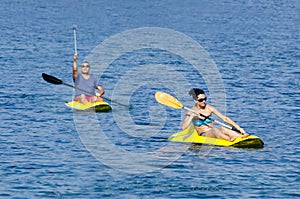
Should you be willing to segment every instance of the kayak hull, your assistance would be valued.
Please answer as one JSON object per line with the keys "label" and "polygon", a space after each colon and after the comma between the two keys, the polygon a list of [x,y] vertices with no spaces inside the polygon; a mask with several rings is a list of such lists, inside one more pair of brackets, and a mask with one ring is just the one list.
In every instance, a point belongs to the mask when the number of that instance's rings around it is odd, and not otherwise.
{"label": "kayak hull", "polygon": [[174,134],[168,138],[170,141],[177,142],[194,143],[211,145],[218,146],[234,147],[243,148],[263,148],[264,143],[263,142],[258,136],[252,135],[251,135],[246,138],[238,138],[236,139],[232,142],[226,140],[214,138],[211,138],[203,136],[199,136],[197,132],[193,127],[194,126],[191,126],[186,129],[180,132]]}
{"label": "kayak hull", "polygon": [[83,104],[77,101],[73,101],[66,103],[66,107],[67,106],[73,109],[80,111],[89,110],[97,112],[107,112],[111,110],[112,109],[110,105],[106,102],[103,101],[99,102],[93,102],[95,103],[90,102]]}

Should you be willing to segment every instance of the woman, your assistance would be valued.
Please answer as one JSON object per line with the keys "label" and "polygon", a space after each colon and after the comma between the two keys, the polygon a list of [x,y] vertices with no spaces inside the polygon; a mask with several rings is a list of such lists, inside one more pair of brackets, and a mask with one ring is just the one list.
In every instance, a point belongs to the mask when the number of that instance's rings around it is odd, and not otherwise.
{"label": "woman", "polygon": [[[207,98],[204,91],[200,89],[195,88],[190,90],[189,94],[193,97],[195,104],[191,109],[199,114],[195,114],[194,112],[188,111],[181,125],[183,130],[186,129],[192,122],[200,136],[205,136],[215,138],[219,138],[230,141],[234,141],[238,137],[245,137],[250,136],[242,128],[229,118],[220,113],[216,108],[211,105],[206,103]],[[218,128],[214,127],[211,121],[212,114],[214,114],[227,123],[239,130],[241,134],[238,133],[225,127]]]}

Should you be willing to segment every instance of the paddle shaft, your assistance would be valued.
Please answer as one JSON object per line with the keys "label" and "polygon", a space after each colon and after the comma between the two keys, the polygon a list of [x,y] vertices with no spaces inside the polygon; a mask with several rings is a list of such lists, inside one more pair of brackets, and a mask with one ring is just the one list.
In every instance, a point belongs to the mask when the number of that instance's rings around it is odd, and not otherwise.
{"label": "paddle shaft", "polygon": [[77,53],[77,44],[76,39],[77,41],[76,37],[76,33],[77,27],[74,23],[73,27],[74,37],[74,50],[76,55]]}
{"label": "paddle shaft", "polygon": [[[241,133],[239,130],[234,127],[223,123],[213,118],[211,118],[211,122],[212,121],[220,125],[232,130],[237,132],[240,133]],[[201,116],[206,118],[206,116],[202,114],[197,113],[195,110],[188,108],[183,106],[183,109],[190,111]]]}

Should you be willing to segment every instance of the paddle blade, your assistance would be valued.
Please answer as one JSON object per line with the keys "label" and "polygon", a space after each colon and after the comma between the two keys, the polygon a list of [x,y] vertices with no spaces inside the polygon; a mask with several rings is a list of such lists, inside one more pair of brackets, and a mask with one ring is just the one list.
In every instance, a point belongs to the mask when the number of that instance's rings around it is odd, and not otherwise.
{"label": "paddle blade", "polygon": [[162,92],[156,92],[155,97],[157,101],[158,102],[164,105],[168,106],[172,108],[180,109],[183,108],[183,105],[174,97],[169,94]]}
{"label": "paddle blade", "polygon": [[43,73],[42,72],[42,76],[44,80],[50,83],[55,84],[63,84],[63,81],[53,76]]}

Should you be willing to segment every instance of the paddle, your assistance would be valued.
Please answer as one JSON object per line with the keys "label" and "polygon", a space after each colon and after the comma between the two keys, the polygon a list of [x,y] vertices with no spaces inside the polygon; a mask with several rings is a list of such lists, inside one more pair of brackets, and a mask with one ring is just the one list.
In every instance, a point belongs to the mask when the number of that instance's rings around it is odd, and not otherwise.
{"label": "paddle", "polygon": [[[94,95],[94,93],[91,93],[87,91],[72,85],[65,83],[61,80],[53,76],[43,73],[42,72],[42,76],[45,81],[49,83],[57,85],[61,85],[62,84],[67,86],[70,87],[77,89],[84,92],[88,93],[92,95]],[[129,107],[129,106],[115,101],[103,96],[100,96],[104,99],[114,103],[118,104],[122,106]]]}
{"label": "paddle", "polygon": [[77,49],[76,36],[77,25],[73,24],[74,40],[74,44],[75,54],[77,54]]}
{"label": "paddle", "polygon": [[[167,93],[161,92],[156,92],[155,97],[158,102],[169,107],[177,109],[183,109],[188,110],[194,113],[198,114],[203,117],[206,118],[207,116],[200,114],[193,110],[189,108],[185,107],[174,97]],[[239,130],[234,127],[223,123],[215,119],[211,118],[211,122],[212,121],[236,132],[241,133]]]}

